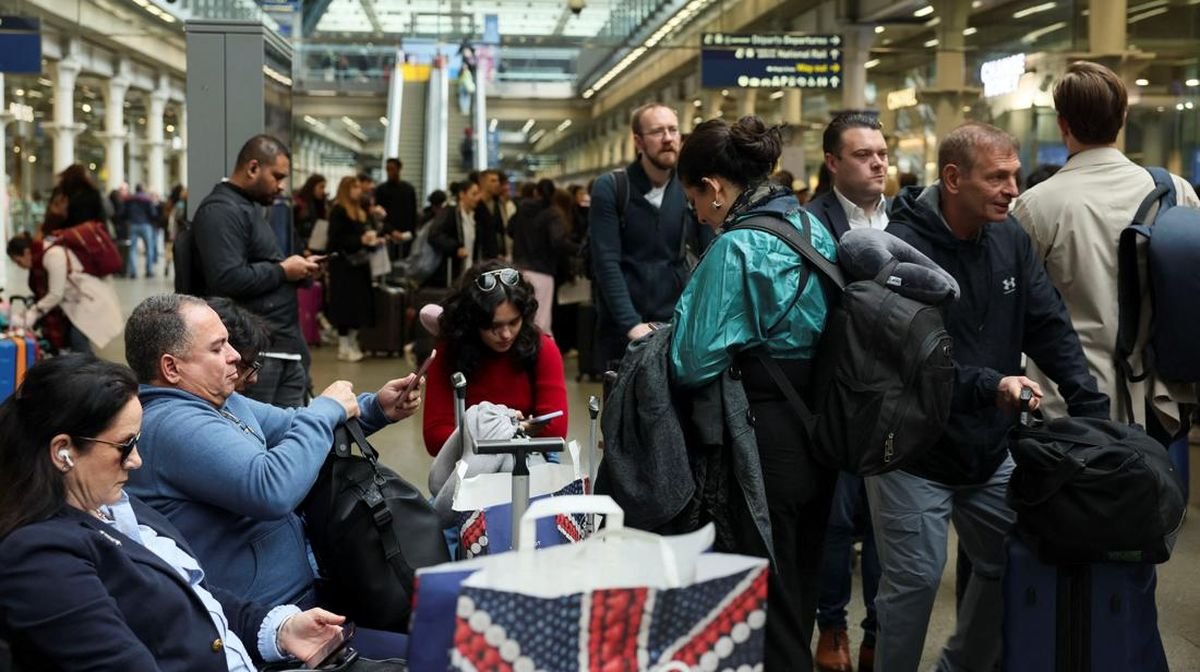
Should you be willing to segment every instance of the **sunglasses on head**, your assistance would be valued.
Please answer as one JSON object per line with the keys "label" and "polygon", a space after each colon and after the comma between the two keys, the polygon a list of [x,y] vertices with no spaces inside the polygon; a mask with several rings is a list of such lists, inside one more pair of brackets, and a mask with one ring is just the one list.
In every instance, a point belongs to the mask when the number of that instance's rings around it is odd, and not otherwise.
{"label": "sunglasses on head", "polygon": [[488,292],[494,291],[500,282],[509,287],[517,286],[520,276],[517,270],[510,268],[503,268],[485,272],[479,275],[475,281],[477,286],[481,291]]}
{"label": "sunglasses on head", "polygon": [[108,440],[91,437],[77,437],[83,441],[88,441],[100,443],[116,447],[120,449],[120,454],[122,463],[128,460],[129,456],[137,446],[141,435],[139,431],[138,433],[126,441],[122,442],[116,442]]}

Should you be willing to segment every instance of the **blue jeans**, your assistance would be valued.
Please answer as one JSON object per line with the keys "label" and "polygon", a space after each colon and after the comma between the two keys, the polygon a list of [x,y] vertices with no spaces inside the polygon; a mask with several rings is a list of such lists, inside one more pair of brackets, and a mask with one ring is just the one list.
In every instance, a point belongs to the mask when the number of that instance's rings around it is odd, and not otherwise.
{"label": "blue jeans", "polygon": [[128,270],[130,277],[136,277],[137,260],[138,254],[137,240],[141,238],[146,248],[146,258],[145,273],[147,277],[152,277],[154,265],[157,260],[157,233],[153,225],[149,223],[131,223],[130,228],[131,245],[130,254],[130,261]]}
{"label": "blue jeans", "polygon": [[866,617],[862,623],[866,643],[873,644],[877,627],[875,601],[881,570],[862,477],[843,472],[838,475],[826,535],[817,608],[817,624],[822,631],[832,628],[844,630],[847,626],[847,606],[851,600],[852,577],[851,559],[855,532],[855,522],[861,512],[866,519],[861,562],[862,588]]}

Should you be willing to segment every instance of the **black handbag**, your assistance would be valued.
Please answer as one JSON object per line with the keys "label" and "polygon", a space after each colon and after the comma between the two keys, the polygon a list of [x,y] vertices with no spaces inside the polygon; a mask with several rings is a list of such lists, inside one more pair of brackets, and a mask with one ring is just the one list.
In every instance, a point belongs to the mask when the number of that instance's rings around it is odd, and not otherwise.
{"label": "black handbag", "polygon": [[1161,563],[1168,560],[1186,511],[1181,481],[1164,447],[1138,427],[1102,419],[1063,417],[1016,428],[1009,448],[1016,465],[1009,483],[1008,502],[1016,513],[1018,532],[1035,547],[1041,560],[1059,564],[1103,561]]}
{"label": "black handbag", "polygon": [[[320,602],[364,627],[399,632],[406,631],[411,611],[416,569],[450,561],[449,552],[437,515],[419,489],[379,462],[377,451],[369,444],[357,419],[352,419],[335,429],[333,449],[299,511],[306,523],[307,534],[323,578],[318,585]],[[361,456],[353,455],[351,445],[357,443]]]}

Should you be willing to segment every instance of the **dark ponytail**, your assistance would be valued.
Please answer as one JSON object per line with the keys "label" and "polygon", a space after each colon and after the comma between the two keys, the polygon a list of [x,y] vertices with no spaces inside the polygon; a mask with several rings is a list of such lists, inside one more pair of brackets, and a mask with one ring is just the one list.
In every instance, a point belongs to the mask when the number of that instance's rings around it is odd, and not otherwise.
{"label": "dark ponytail", "polygon": [[714,119],[702,123],[693,130],[681,149],[678,165],[679,178],[687,186],[695,186],[705,177],[719,176],[743,187],[761,182],[767,179],[781,155],[783,142],[780,126],[767,126],[758,116],[745,116],[730,125],[722,119]]}

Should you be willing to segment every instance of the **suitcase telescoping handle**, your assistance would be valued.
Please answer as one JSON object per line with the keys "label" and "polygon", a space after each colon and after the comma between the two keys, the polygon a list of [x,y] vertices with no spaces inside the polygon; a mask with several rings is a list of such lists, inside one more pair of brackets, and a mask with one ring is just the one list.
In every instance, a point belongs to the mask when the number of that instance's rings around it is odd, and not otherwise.
{"label": "suitcase telescoping handle", "polygon": [[565,441],[560,437],[549,437],[545,438],[516,438],[509,440],[477,440],[474,451],[478,454],[509,454],[514,456],[514,464],[512,474],[512,539],[519,542],[522,518],[529,505],[529,473],[527,461],[528,455],[533,452],[548,453],[554,452],[561,453],[565,448]]}
{"label": "suitcase telescoping handle", "polygon": [[585,472],[588,479],[587,483],[588,491],[584,494],[589,494],[594,491],[594,485],[599,463],[598,444],[599,437],[598,420],[600,410],[598,397],[591,395],[588,402],[588,411],[590,420],[589,427],[589,443],[584,462]]}
{"label": "suitcase telescoping handle", "polygon": [[1033,418],[1030,410],[1030,406],[1033,395],[1033,389],[1027,386],[1022,388],[1019,398],[1020,408],[1019,423],[1024,427],[1028,427],[1032,426]]}

